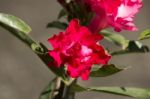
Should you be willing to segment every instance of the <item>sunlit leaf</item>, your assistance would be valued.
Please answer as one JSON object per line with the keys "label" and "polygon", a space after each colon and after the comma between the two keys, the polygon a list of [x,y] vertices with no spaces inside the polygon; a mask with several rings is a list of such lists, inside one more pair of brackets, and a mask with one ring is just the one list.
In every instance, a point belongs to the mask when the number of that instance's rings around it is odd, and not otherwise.
{"label": "sunlit leaf", "polygon": [[1,13],[0,14],[0,25],[3,24],[5,24],[5,26],[10,27],[17,30],[27,34],[31,31],[31,29],[25,22],[18,18],[12,15]]}
{"label": "sunlit leaf", "polygon": [[150,88],[140,88],[126,87],[94,87],[86,88],[79,85],[75,85],[73,86],[72,87],[72,91],[77,92],[91,91],[103,93],[113,94],[118,95],[131,97],[139,99],[150,99]]}
{"label": "sunlit leaf", "polygon": [[139,39],[141,40],[148,39],[150,38],[150,29],[146,29],[148,30],[143,31],[140,35]]}
{"label": "sunlit leaf", "polygon": [[125,69],[122,69],[118,68],[114,65],[113,64],[109,65],[105,65],[102,67],[98,69],[91,72],[90,76],[93,77],[104,77],[112,75],[121,71]]}
{"label": "sunlit leaf", "polygon": [[100,32],[104,37],[105,39],[114,43],[117,45],[122,46],[124,48],[128,45],[129,39],[128,41],[125,37],[118,33],[114,33],[104,30]]}
{"label": "sunlit leaf", "polygon": [[[43,44],[39,44],[39,43],[35,41],[28,35],[27,34],[30,30],[26,27],[25,23],[20,23],[23,21],[19,21],[21,20],[15,17],[10,15],[4,14],[4,15],[4,16],[2,15],[1,17],[0,15],[0,19],[4,18],[4,19],[3,21],[0,21],[0,26],[1,26],[5,29],[7,30],[16,37],[28,46],[35,54],[39,56],[39,57],[52,72],[63,80],[61,81],[64,81],[64,83],[69,84],[71,83],[71,80],[68,79],[65,73],[65,70],[63,68],[59,68],[59,69],[53,66],[50,67],[49,64],[52,60],[53,62],[53,58],[49,56],[48,51],[48,50]],[[6,15],[6,18],[3,17],[5,16]],[[8,24],[6,23],[10,23],[10,25]],[[11,20],[14,19],[16,20]],[[19,25],[21,24],[22,26]]]}

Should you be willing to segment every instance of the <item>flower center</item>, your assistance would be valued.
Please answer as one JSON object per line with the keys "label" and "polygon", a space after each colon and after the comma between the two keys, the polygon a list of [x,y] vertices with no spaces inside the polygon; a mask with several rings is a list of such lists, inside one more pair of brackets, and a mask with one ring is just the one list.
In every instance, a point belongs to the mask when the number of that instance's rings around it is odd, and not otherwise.
{"label": "flower center", "polygon": [[81,48],[81,54],[84,56],[88,55],[92,53],[92,49],[91,49],[86,46],[82,45]]}

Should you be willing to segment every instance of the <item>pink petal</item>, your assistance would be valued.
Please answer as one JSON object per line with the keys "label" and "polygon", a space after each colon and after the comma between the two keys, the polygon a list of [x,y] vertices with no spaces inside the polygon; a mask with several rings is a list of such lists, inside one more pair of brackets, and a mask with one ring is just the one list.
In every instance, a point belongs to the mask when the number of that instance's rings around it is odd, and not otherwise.
{"label": "pink petal", "polygon": [[62,63],[62,60],[60,56],[60,53],[58,52],[53,51],[49,51],[49,54],[52,58],[53,56],[54,62],[55,63],[49,65],[54,65],[56,67],[60,67]]}

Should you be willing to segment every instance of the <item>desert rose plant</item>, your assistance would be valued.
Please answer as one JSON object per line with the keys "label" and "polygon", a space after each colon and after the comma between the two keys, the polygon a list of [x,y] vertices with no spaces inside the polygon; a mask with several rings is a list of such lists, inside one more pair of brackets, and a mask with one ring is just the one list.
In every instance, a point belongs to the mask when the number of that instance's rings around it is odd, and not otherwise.
{"label": "desert rose plant", "polygon": [[[75,93],[80,92],[84,92],[88,91],[99,92],[114,94],[131,97],[139,99],[150,99],[150,88],[144,89],[146,88],[121,87],[109,87],[105,86],[95,87],[90,87],[82,86],[77,82],[80,78],[84,81],[88,80],[90,76],[91,77],[106,77],[114,74],[120,72],[127,68],[119,68],[114,64],[110,64],[110,60],[115,56],[120,55],[127,55],[130,53],[144,53],[149,52],[149,48],[145,45],[143,45],[140,41],[150,38],[150,30],[144,30],[136,41],[134,40],[129,40],[120,34],[122,30],[133,31],[137,31],[138,29],[134,23],[134,19],[135,15],[139,13],[140,9],[144,6],[142,0],[58,0],[57,2],[63,7],[59,14],[57,20],[52,22],[48,23],[47,28],[57,28],[62,30],[59,33],[51,37],[47,38],[49,43],[52,47],[52,49],[48,49],[41,43],[35,41],[27,34],[31,32],[31,28],[24,22],[20,19],[12,15],[0,13],[0,26],[7,30],[12,34],[25,43],[45,64],[56,76],[49,84],[41,93],[39,99],[75,99]],[[120,47],[120,50],[115,52],[105,48],[101,43],[103,39],[107,40]],[[112,27],[113,31],[107,31],[111,29]],[[62,18],[65,21],[61,21]]]}

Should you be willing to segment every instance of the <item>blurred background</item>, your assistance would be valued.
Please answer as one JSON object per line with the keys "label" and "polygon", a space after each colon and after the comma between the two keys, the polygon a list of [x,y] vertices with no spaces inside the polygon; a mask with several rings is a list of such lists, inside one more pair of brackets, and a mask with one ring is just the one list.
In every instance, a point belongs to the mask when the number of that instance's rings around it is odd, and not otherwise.
{"label": "blurred background", "polygon": [[[0,27],[0,99],[38,99],[39,96],[44,87],[45,87],[54,76],[40,60],[30,49],[7,31]],[[46,40],[54,34],[61,30],[53,29],[47,29],[46,24],[51,21],[56,20],[58,13],[61,8],[59,4],[54,0],[0,0],[0,12],[11,14],[16,16],[20,18],[30,25],[32,29],[32,33],[30,34],[34,39],[43,43],[49,48],[51,47]],[[103,78],[91,78],[87,81],[83,81],[79,80],[79,84],[80,83],[85,86],[122,86],[143,87],[145,88],[150,87],[150,53],[145,54],[135,54],[125,55],[113,57],[110,63],[113,63],[119,66],[131,66],[131,68],[109,77]],[[120,34],[122,34],[131,40],[136,40],[139,35],[139,33],[145,29],[150,28],[150,0],[144,0],[144,6],[140,13],[136,16],[136,20],[135,22],[140,31],[136,32],[130,32],[122,31],[124,32]],[[112,95],[99,93],[91,93],[80,93],[76,95],[76,99],[83,99],[83,97],[87,99],[131,99],[131,98]],[[105,46],[113,49],[117,49],[119,48],[107,42],[102,42]],[[150,40],[146,40],[142,42],[150,47]]]}

